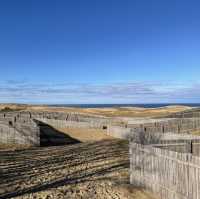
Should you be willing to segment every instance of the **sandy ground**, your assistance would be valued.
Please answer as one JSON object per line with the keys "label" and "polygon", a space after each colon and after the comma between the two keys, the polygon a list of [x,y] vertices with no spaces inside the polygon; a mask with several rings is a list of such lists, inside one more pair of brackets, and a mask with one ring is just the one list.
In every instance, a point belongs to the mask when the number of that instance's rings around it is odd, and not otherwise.
{"label": "sandy ground", "polygon": [[81,142],[94,141],[98,141],[106,139],[113,139],[113,137],[109,136],[106,134],[106,130],[96,129],[88,129],[84,128],[86,129],[74,128],[62,128],[58,129],[58,130],[65,133],[73,138],[80,140]]}
{"label": "sandy ground", "polygon": [[158,117],[165,116],[169,114],[186,110],[190,109],[189,107],[183,106],[167,106],[169,107],[155,108],[147,108],[129,107],[113,108],[109,108],[91,109],[86,109],[83,111],[94,114],[98,114],[111,117]]}
{"label": "sandy ground", "polygon": [[122,107],[102,108],[83,108],[63,107],[50,107],[42,105],[27,105],[7,104],[0,104],[0,109],[2,109],[6,107],[10,107],[12,109],[17,110],[38,111],[46,111],[67,112],[74,112],[92,115],[98,115],[112,117],[159,117],[169,115],[169,114],[183,111],[191,109],[191,107],[183,106],[170,106],[158,108],[149,108],[129,107]]}
{"label": "sandy ground", "polygon": [[[104,130],[70,128],[60,129],[56,129],[44,127],[48,129],[52,139],[62,137],[70,140],[65,143],[71,143],[75,142],[76,144],[69,144],[62,146],[43,147],[31,149],[6,151],[7,150],[0,150],[0,199],[14,198],[21,199],[156,199],[151,194],[144,190],[139,188],[135,188],[129,185],[129,167],[128,142],[109,137]],[[153,109],[149,109],[129,107],[92,109],[68,108],[60,108],[41,106],[12,105],[8,107],[18,110],[50,111],[67,112],[76,112],[85,114],[106,116],[113,117],[143,117],[164,116],[171,113],[182,111],[190,109],[189,107],[179,106],[175,106]],[[0,109],[9,106],[7,105],[0,105]],[[66,135],[61,137],[62,132]]]}
{"label": "sandy ground", "polygon": [[[135,188],[129,185],[129,167],[128,144],[126,141],[110,138],[103,130],[66,128],[64,129],[55,129],[55,133],[65,132],[65,139],[76,139],[82,142],[71,145],[55,146],[13,151],[0,151],[0,198],[3,199],[13,198],[22,199],[156,199],[151,194],[139,188]],[[40,107],[34,107],[35,110],[44,110],[49,111],[49,108],[44,109]],[[91,110],[87,111],[84,110],[84,114],[92,111]],[[61,109],[56,109],[57,111],[61,111]],[[68,109],[64,109],[64,111],[68,111]],[[98,111],[98,114],[103,114]],[[70,141],[65,143],[72,143]]]}
{"label": "sandy ground", "polygon": [[115,140],[104,140],[96,142],[87,142],[78,144],[52,147],[46,147],[26,150],[24,151],[0,152],[1,161],[0,162],[0,198],[37,199],[65,199],[89,199],[93,198],[100,199],[153,199],[153,197],[148,193],[141,189],[136,189],[129,185],[129,169],[128,146],[127,141]]}
{"label": "sandy ground", "polygon": [[129,166],[128,143],[129,142],[112,138],[106,135],[105,131],[101,130],[72,128],[58,129],[44,127],[52,137],[56,133],[64,132],[67,136],[65,139],[69,139],[69,144],[73,140],[81,141],[76,144],[70,145],[46,147],[40,147],[31,149],[12,151],[0,151],[0,198],[3,199],[11,198],[24,199],[107,199],[155,199],[150,193],[140,188],[129,185]]}
{"label": "sandy ground", "polygon": [[31,147],[29,146],[23,145],[17,146],[12,144],[8,144],[2,143],[0,141],[0,151],[4,151],[3,150],[7,151],[8,149],[11,150],[16,151],[14,150],[27,149]]}
{"label": "sandy ground", "polygon": [[119,107],[113,108],[68,108],[64,107],[59,108],[55,107],[41,107],[33,106],[35,107],[30,107],[27,109],[37,111],[41,110],[50,111],[70,112],[75,112],[87,114],[92,115],[98,115],[110,117],[157,117],[166,116],[172,113],[180,112],[183,111],[191,109],[191,107],[183,106],[170,106],[158,108],[147,108],[129,107],[125,107],[117,108]]}

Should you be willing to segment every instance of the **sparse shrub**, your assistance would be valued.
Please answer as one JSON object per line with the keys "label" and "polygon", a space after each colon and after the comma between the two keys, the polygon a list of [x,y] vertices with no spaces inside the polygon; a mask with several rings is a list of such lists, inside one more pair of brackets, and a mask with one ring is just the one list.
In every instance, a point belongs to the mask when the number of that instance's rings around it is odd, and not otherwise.
{"label": "sparse shrub", "polygon": [[146,145],[151,144],[155,144],[159,143],[162,136],[162,134],[161,133],[147,132],[143,130],[131,130],[131,135],[130,140],[136,143]]}
{"label": "sparse shrub", "polygon": [[22,109],[16,109],[8,107],[3,107],[5,108],[1,109],[1,112],[7,112],[18,111]]}
{"label": "sparse shrub", "polygon": [[9,107],[4,107],[4,108],[0,110],[3,112],[9,112],[14,110]]}

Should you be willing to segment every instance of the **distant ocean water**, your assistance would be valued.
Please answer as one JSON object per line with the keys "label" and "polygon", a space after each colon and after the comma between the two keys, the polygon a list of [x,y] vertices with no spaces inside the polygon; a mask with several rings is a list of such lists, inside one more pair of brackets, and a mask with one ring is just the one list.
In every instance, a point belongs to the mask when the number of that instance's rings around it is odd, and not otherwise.
{"label": "distant ocean water", "polygon": [[158,104],[53,104],[48,106],[61,107],[69,107],[86,108],[104,108],[121,107],[135,107],[152,108],[158,108],[168,106],[176,105],[180,105],[194,107],[200,107],[200,103],[162,103]]}

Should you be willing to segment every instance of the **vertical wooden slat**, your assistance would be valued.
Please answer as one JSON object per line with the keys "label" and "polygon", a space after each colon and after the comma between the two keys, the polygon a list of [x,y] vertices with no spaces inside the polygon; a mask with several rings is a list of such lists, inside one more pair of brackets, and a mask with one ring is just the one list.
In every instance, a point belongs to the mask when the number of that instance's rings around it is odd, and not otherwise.
{"label": "vertical wooden slat", "polygon": [[[131,182],[134,182],[135,175],[133,174],[140,171],[140,176],[137,175],[137,182],[160,196],[160,198],[167,199],[199,199],[200,195],[200,158],[194,156],[190,154],[184,154],[152,147],[150,146],[143,146],[138,144],[130,145],[130,147],[137,149],[135,150],[130,150],[131,168]],[[133,160],[137,156],[137,162]],[[142,163],[144,165],[137,165]],[[141,166],[141,170],[139,169]]]}

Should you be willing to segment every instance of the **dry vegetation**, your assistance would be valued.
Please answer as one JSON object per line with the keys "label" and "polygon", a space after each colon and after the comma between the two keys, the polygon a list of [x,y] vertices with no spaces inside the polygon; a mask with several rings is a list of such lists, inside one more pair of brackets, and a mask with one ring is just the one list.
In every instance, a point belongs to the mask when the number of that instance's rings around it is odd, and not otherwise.
{"label": "dry vegetation", "polygon": [[169,107],[155,108],[147,108],[129,107],[111,108],[96,108],[84,109],[85,112],[92,114],[96,114],[113,117],[146,117],[165,116],[171,113],[173,113],[183,111],[189,109],[189,107],[181,106],[167,106]]}
{"label": "dry vegetation", "polygon": [[200,136],[200,130],[196,130],[196,131],[191,132],[192,135]]}
{"label": "dry vegetation", "polygon": [[0,141],[0,151],[4,151],[3,150],[7,151],[9,148],[9,151],[14,150],[12,151],[23,149],[27,149],[31,147],[26,145],[21,146],[23,145],[17,146],[13,144],[9,144],[1,143]]}
{"label": "dry vegetation", "polygon": [[172,106],[157,108],[145,108],[131,107],[127,107],[99,108],[79,108],[59,107],[61,108],[53,107],[41,107],[33,106],[35,107],[30,107],[27,109],[34,110],[56,111],[67,112],[75,112],[92,115],[99,115],[111,117],[158,117],[165,116],[169,114],[183,111],[191,109],[191,107],[183,106]]}
{"label": "dry vegetation", "polygon": [[[136,188],[129,185],[129,167],[128,146],[127,142],[109,137],[104,130],[70,128],[63,129],[55,129],[55,133],[63,132],[68,139],[78,140],[76,144],[70,145],[47,147],[43,147],[32,149],[20,150],[12,151],[0,150],[0,198],[37,199],[65,199],[89,199],[93,198],[100,199],[153,199],[152,195],[142,189]],[[69,111],[87,114],[110,116],[130,116],[137,117],[165,115],[169,113],[181,111],[188,109],[188,107],[179,106],[173,107],[168,107],[156,109],[130,108],[81,109],[77,108],[56,108],[40,106],[23,106],[19,109],[41,111],[58,111],[67,112]],[[16,109],[20,107],[12,105],[11,108]],[[2,109],[9,106],[0,106]]]}
{"label": "dry vegetation", "polygon": [[92,115],[99,115],[111,117],[158,117],[165,116],[169,114],[183,111],[191,109],[191,107],[183,106],[169,106],[158,108],[150,108],[130,107],[122,107],[102,108],[88,108],[58,107],[52,107],[41,105],[27,105],[7,104],[0,104],[0,109],[5,109],[3,108],[8,107],[14,110],[18,110],[37,111],[46,111],[67,112],[74,112]]}
{"label": "dry vegetation", "polygon": [[85,199],[89,198],[106,199],[112,198],[125,199],[150,199],[153,197],[143,190],[133,188],[128,185],[129,181],[128,168],[129,168],[128,151],[128,146],[127,142],[118,140],[103,140],[105,141],[91,142],[87,142],[79,144],[61,146],[30,149],[25,151],[9,152],[0,152],[1,159],[0,166],[0,198],[17,198],[21,199],[34,198],[42,199],[53,198],[70,198]]}
{"label": "dry vegetation", "polygon": [[[153,199],[152,195],[142,189],[136,188],[129,185],[129,168],[128,145],[127,141],[118,140],[107,136],[103,130],[66,128],[68,129],[55,129],[55,133],[65,132],[69,143],[72,141],[77,140],[76,144],[70,145],[58,146],[12,151],[0,151],[0,198],[37,199],[88,199],[92,198],[101,199]],[[46,127],[51,135],[54,128]]]}

